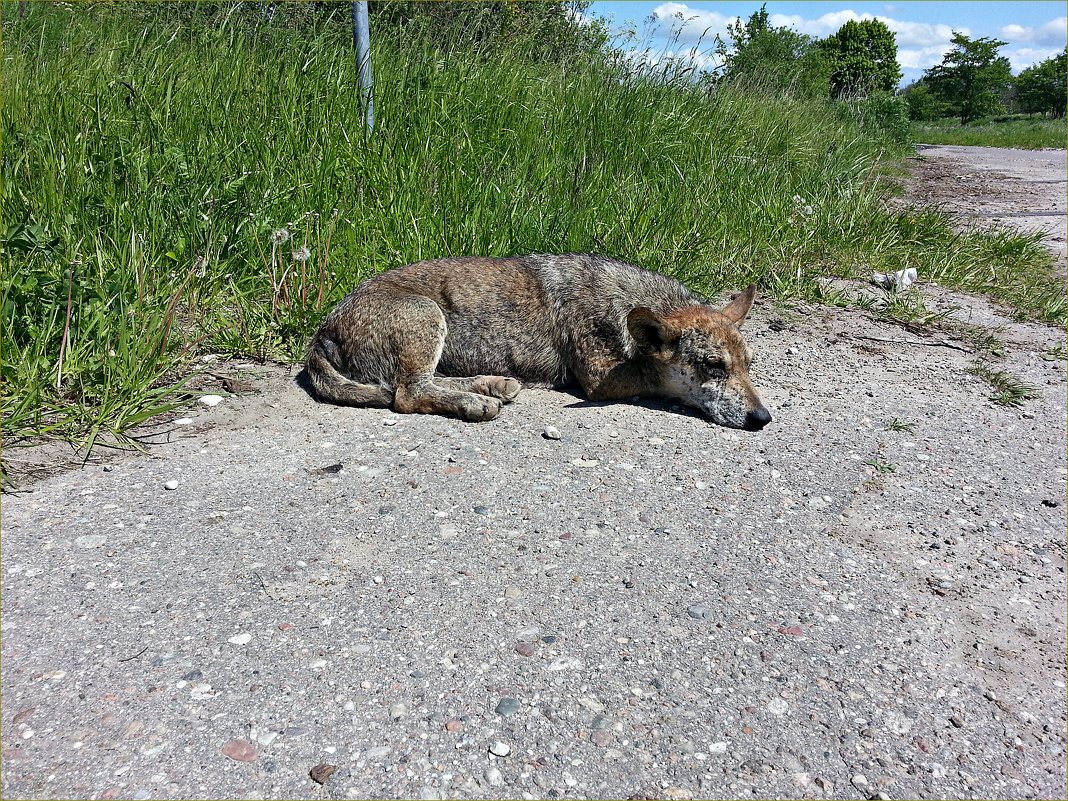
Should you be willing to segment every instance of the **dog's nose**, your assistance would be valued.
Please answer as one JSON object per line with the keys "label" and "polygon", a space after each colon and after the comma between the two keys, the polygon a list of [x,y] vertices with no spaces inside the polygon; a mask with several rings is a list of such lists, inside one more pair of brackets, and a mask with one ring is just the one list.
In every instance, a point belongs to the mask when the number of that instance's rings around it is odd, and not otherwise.
{"label": "dog's nose", "polygon": [[768,423],[772,421],[772,416],[768,410],[762,406],[747,413],[744,423],[744,430],[751,431],[758,431],[764,428]]}

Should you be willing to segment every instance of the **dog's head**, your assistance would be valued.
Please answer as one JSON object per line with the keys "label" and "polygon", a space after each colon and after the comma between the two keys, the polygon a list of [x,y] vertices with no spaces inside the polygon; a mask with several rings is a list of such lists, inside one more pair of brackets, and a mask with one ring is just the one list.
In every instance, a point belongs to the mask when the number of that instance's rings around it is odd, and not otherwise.
{"label": "dog's head", "polygon": [[772,418],[750,381],[748,369],[752,361],[752,354],[738,329],[751,309],[757,291],[754,284],[736,296],[725,308],[718,311],[706,306],[683,307],[661,318],[645,307],[634,308],[627,317],[628,329],[638,349],[660,367],[661,381],[658,393],[678,400],[701,411],[714,422],[729,427],[755,431],[762,429]]}

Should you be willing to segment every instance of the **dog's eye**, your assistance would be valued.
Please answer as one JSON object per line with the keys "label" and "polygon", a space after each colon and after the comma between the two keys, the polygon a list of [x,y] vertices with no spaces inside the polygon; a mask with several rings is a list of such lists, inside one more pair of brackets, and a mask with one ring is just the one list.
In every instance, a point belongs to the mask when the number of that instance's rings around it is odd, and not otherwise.
{"label": "dog's eye", "polygon": [[706,371],[713,377],[721,378],[727,376],[727,371],[725,363],[719,360],[706,361],[703,366]]}

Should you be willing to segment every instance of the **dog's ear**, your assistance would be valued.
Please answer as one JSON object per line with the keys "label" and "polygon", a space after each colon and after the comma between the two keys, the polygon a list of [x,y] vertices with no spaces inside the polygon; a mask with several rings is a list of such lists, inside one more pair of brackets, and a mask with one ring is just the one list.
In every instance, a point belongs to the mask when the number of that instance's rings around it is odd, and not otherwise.
{"label": "dog's ear", "polygon": [[637,343],[640,351],[647,353],[655,352],[671,346],[677,342],[678,336],[659,319],[648,307],[637,307],[630,311],[627,318],[628,331]]}
{"label": "dog's ear", "polygon": [[754,302],[756,295],[756,284],[750,284],[747,288],[734,297],[728,305],[721,310],[721,313],[737,325],[740,326],[748,314]]}

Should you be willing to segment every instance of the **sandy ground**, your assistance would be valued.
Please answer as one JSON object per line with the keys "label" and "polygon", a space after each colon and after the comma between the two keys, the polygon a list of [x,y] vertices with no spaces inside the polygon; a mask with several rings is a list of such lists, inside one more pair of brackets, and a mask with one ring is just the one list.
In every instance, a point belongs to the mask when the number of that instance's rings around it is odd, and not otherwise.
{"label": "sandy ground", "polygon": [[[114,798],[1065,798],[1066,397],[1063,331],[1008,320],[985,302],[921,284],[927,304],[997,333],[1007,352],[995,365],[1036,387],[1039,396],[1018,408],[1000,407],[970,369],[978,357],[969,342],[887,326],[859,312],[760,304],[745,327],[758,359],[753,376],[777,420],[757,435],[725,430],[669,405],[591,404],[564,393],[530,390],[486,425],[315,404],[283,368],[246,364],[217,366],[249,389],[164,427],[148,455],[104,454],[82,469],[45,478],[3,498],[3,796]],[[560,429],[560,441],[541,436],[546,425]]]}

